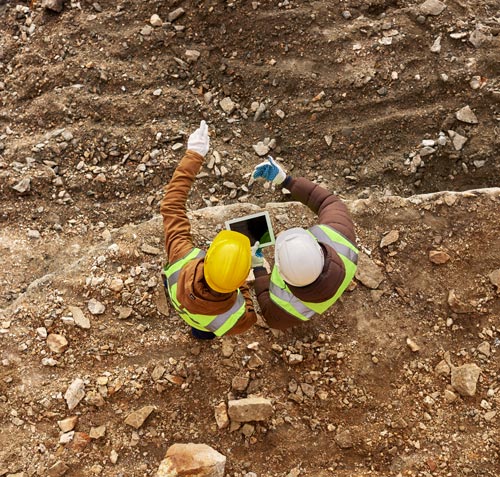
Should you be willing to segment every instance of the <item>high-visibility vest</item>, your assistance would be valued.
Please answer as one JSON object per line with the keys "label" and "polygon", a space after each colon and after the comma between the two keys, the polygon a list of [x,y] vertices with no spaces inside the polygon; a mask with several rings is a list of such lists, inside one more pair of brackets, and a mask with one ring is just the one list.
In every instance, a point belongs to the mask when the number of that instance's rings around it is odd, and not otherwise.
{"label": "high-visibility vest", "polygon": [[180,259],[172,263],[165,266],[163,270],[166,280],[165,280],[171,302],[182,318],[191,326],[199,330],[212,332],[218,336],[222,336],[234,326],[240,317],[244,315],[246,311],[246,305],[245,300],[240,290],[238,289],[235,303],[228,311],[218,315],[204,315],[191,313],[180,304],[176,295],[179,276],[183,267],[192,260],[205,257],[205,252],[197,248],[193,248],[189,253]]}
{"label": "high-visibility vest", "polygon": [[269,291],[271,300],[282,309],[301,320],[306,321],[314,317],[315,315],[323,313],[335,303],[345,290],[353,278],[356,272],[358,257],[358,250],[352,243],[341,234],[329,226],[323,225],[316,225],[307,230],[314,236],[318,242],[322,243],[331,247],[335,250],[344,264],[345,272],[345,277],[335,294],[329,299],[323,302],[315,303],[302,301],[293,294],[281,276],[276,265],[273,268],[271,276]]}

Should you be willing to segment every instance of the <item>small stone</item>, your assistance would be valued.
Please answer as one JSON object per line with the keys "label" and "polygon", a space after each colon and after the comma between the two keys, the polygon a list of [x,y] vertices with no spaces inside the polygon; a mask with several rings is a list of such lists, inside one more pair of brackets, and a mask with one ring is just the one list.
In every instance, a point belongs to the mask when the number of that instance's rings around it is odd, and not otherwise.
{"label": "small stone", "polygon": [[50,350],[55,353],[60,354],[64,352],[68,347],[68,342],[64,336],[57,334],[49,334],[47,338],[47,344]]}
{"label": "small stone", "polygon": [[106,425],[102,425],[97,427],[92,427],[90,430],[89,435],[91,439],[99,439],[105,436],[106,430]]}
{"label": "small stone", "polygon": [[432,53],[439,53],[441,50],[441,43],[442,35],[438,35],[430,49]]}
{"label": "small stone", "polygon": [[163,24],[163,22],[159,16],[160,15],[154,14],[150,17],[150,24],[154,27],[161,27]]}
{"label": "small stone", "polygon": [[74,409],[83,398],[85,395],[85,385],[82,379],[76,378],[70,385],[67,389],[64,395],[69,411],[70,410]]}
{"label": "small stone", "polygon": [[93,298],[89,300],[88,304],[88,308],[91,313],[91,314],[96,315],[104,314],[105,308],[104,304]]}
{"label": "small stone", "polygon": [[114,465],[118,462],[118,458],[119,456],[117,452],[113,449],[110,453],[110,462]]}
{"label": "small stone", "polygon": [[455,401],[458,397],[454,392],[447,389],[447,390],[444,391],[444,398],[446,401],[450,403]]}
{"label": "small stone", "polygon": [[[162,89],[160,88],[156,89],[152,92],[153,96],[157,96],[155,97],[161,96],[162,93]],[[141,165],[142,167],[142,164]],[[145,171],[145,168],[144,169]]]}
{"label": "small stone", "polygon": [[247,376],[237,375],[233,377],[232,382],[232,389],[239,392],[242,392],[246,390],[248,386],[249,382],[249,377]]}
{"label": "small stone", "polygon": [[81,432],[75,432],[71,445],[71,449],[72,449],[76,452],[80,452],[84,450],[87,446],[91,440],[89,435],[87,433]]}
{"label": "small stone", "polygon": [[183,15],[184,15],[185,11],[183,8],[177,8],[168,14],[168,21],[171,22],[175,21]]}
{"label": "small stone", "polygon": [[119,292],[123,290],[124,286],[124,283],[122,279],[118,278],[113,278],[110,283],[109,288],[111,290],[115,292]]}
{"label": "small stone", "polygon": [[456,117],[459,121],[464,122],[470,124],[477,124],[478,120],[476,116],[469,106],[467,105],[456,112]]}
{"label": "small stone", "polygon": [[62,432],[65,433],[74,430],[75,427],[78,421],[78,416],[72,416],[59,421],[57,421],[57,423]]}
{"label": "small stone", "polygon": [[303,357],[301,354],[293,353],[288,357],[288,363],[291,365],[295,365],[300,363],[303,361]]}
{"label": "small stone", "polygon": [[230,422],[229,417],[227,411],[226,402],[222,402],[217,405],[216,405],[214,410],[216,423],[219,429],[223,429],[228,427]]}
{"label": "small stone", "polygon": [[147,254],[152,255],[160,255],[161,251],[159,248],[152,246],[151,246],[147,244],[143,244],[141,247],[141,251]]}
{"label": "small stone", "polygon": [[380,284],[384,279],[384,276],[379,266],[374,263],[366,254],[360,252],[358,259],[358,266],[355,277],[364,285],[369,288],[373,289],[377,289]]}
{"label": "small stone", "polygon": [[257,144],[252,146],[254,150],[258,156],[263,156],[267,154],[268,154],[270,149],[268,145],[267,145],[262,142],[258,142]]}
{"label": "small stone", "polygon": [[383,248],[396,242],[399,240],[399,231],[395,230],[393,230],[383,237],[380,243],[380,248]]}
{"label": "small stone", "polygon": [[491,356],[491,346],[489,342],[485,341],[480,344],[479,344],[477,348],[478,352],[488,358]]}
{"label": "small stone", "polygon": [[125,424],[135,428],[135,429],[139,429],[144,423],[151,413],[155,410],[155,406],[145,406],[140,409],[136,411],[130,413],[125,420]]}
{"label": "small stone", "polygon": [[465,144],[468,140],[469,139],[459,134],[452,130],[448,130],[448,133],[454,147],[457,151],[461,150]]}
{"label": "small stone", "polygon": [[471,33],[469,37],[469,42],[476,48],[480,48],[486,40],[487,42],[488,37],[489,36],[485,35],[482,31],[476,29]]}
{"label": "small stone", "polygon": [[155,382],[161,379],[166,370],[164,366],[160,364],[157,364],[151,373],[151,377]]}
{"label": "small stone", "polygon": [[477,383],[482,369],[475,364],[465,364],[459,367],[453,367],[451,371],[451,384],[456,391],[462,396],[475,396]]}
{"label": "small stone", "polygon": [[499,291],[500,293],[500,269],[496,269],[488,275],[488,277],[491,283],[496,287],[498,293]]}
{"label": "small stone", "polygon": [[445,4],[438,0],[427,0],[422,4],[420,6],[420,10],[422,14],[436,16],[442,13],[446,7],[446,4]]}
{"label": "small stone", "polygon": [[285,112],[283,110],[279,109],[277,109],[275,113],[276,113],[276,114],[280,119],[284,119],[285,117]]}
{"label": "small stone", "polygon": [[185,53],[186,59],[187,57],[188,62],[194,63],[195,62],[199,59],[201,55],[200,51],[196,50],[186,50]]}
{"label": "small stone", "polygon": [[333,141],[333,136],[331,135],[325,135],[324,138],[325,141],[328,146],[332,146],[331,145]]}
{"label": "small stone", "polygon": [[351,433],[348,429],[344,430],[339,430],[335,436],[334,440],[341,449],[348,449],[353,447],[353,441]]}
{"label": "small stone", "polygon": [[140,30],[140,34],[143,36],[149,36],[152,34],[153,30],[153,29],[150,25],[146,25]]}
{"label": "small stone", "polygon": [[24,178],[11,188],[13,188],[13,189],[21,194],[25,193],[30,191],[31,183],[31,179],[29,178]]}
{"label": "small stone", "polygon": [[59,13],[62,11],[64,2],[66,0],[42,0],[41,4],[42,8],[43,8],[54,11]]}
{"label": "small stone", "polygon": [[61,444],[67,444],[73,440],[75,432],[73,431],[69,431],[71,432],[67,432],[60,435],[59,442]]}
{"label": "small stone", "polygon": [[418,352],[420,349],[420,348],[417,343],[413,340],[411,338],[407,337],[406,339],[406,343],[413,353],[414,352]]}
{"label": "small stone", "polygon": [[226,358],[227,358],[231,357],[234,351],[234,347],[231,342],[227,339],[223,339],[222,342],[222,355]]}
{"label": "small stone", "polygon": [[448,303],[451,309],[456,313],[461,314],[470,313],[474,311],[474,308],[470,305],[461,301],[456,295],[455,290],[449,290],[448,297]]}
{"label": "small stone", "polygon": [[118,313],[119,314],[118,319],[122,320],[127,319],[130,317],[133,311],[134,310],[130,307],[118,306],[115,309]]}
{"label": "small stone", "polygon": [[437,264],[443,264],[449,261],[451,257],[445,252],[444,251],[436,250],[431,250],[429,253],[429,259],[432,263]]}
{"label": "small stone", "polygon": [[239,422],[262,421],[268,419],[271,415],[273,411],[271,401],[265,398],[259,397],[252,397],[238,400],[230,400],[228,404],[228,413],[231,420]]}
{"label": "small stone", "polygon": [[73,306],[68,306],[68,308],[72,315],[75,325],[83,329],[90,329],[90,320],[85,316],[83,312],[79,307]]}
{"label": "small stone", "polygon": [[229,97],[226,97],[219,101],[219,105],[223,111],[227,113],[227,114],[231,114],[234,110],[236,105],[235,104]]}
{"label": "small stone", "polygon": [[203,444],[187,443],[189,444],[174,444],[168,449],[165,457],[160,464],[156,477],[196,476],[199,477],[224,477],[225,469],[226,457],[207,445]]}
{"label": "small stone", "polygon": [[41,235],[39,231],[38,230],[34,230],[30,229],[27,234],[29,239],[40,239],[41,237]]}
{"label": "small stone", "polygon": [[442,360],[435,366],[434,371],[437,375],[442,376],[448,376],[450,373],[451,369],[449,365],[446,361],[447,360]]}
{"label": "small stone", "polygon": [[61,461],[57,461],[55,464],[48,469],[48,476],[51,477],[60,477],[64,475],[69,469],[69,468],[65,463]]}

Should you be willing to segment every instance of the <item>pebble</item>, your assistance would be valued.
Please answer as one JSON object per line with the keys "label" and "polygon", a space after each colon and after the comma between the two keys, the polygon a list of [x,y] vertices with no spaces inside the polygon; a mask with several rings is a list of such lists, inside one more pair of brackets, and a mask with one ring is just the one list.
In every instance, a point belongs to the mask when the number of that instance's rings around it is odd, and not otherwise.
{"label": "pebble", "polygon": [[444,251],[436,250],[431,250],[429,253],[429,259],[432,263],[439,264],[443,264],[449,261],[451,257],[445,252]]}
{"label": "pebble", "polygon": [[468,140],[469,139],[459,134],[452,130],[448,130],[448,133],[454,147],[457,151],[461,150],[465,144]]}
{"label": "pebble", "polygon": [[475,364],[465,364],[459,367],[453,367],[451,371],[451,384],[456,391],[462,396],[475,396],[477,383],[482,369]]}
{"label": "pebble", "polygon": [[237,375],[233,377],[232,382],[232,389],[239,392],[242,392],[246,390],[250,381],[248,376],[238,375]]}
{"label": "pebble", "polygon": [[349,449],[353,447],[353,441],[351,433],[348,429],[344,429],[346,430],[338,430],[338,431],[335,436],[334,439],[337,445],[342,449]]}
{"label": "pebble", "polygon": [[30,229],[27,234],[28,238],[33,239],[40,239],[41,237],[41,235],[39,231],[38,230],[34,230]]}
{"label": "pebble", "polygon": [[131,412],[127,417],[124,422],[128,425],[135,428],[135,429],[139,429],[144,423],[151,413],[155,410],[155,406],[144,406],[138,410]]}
{"label": "pebble", "polygon": [[142,244],[141,249],[142,252],[151,255],[160,255],[161,251],[159,248],[146,244]]}
{"label": "pebble", "polygon": [[456,112],[456,117],[459,121],[464,122],[470,124],[477,124],[478,120],[476,116],[469,106],[467,105]]}
{"label": "pebble", "polygon": [[446,7],[446,4],[438,0],[427,0],[422,4],[419,6],[420,10],[422,14],[436,16],[442,13]]}
{"label": "pebble", "polygon": [[441,43],[442,35],[438,35],[430,49],[432,53],[439,53],[441,50]]}
{"label": "pebble", "polygon": [[74,306],[68,306],[68,308],[72,315],[75,325],[83,329],[90,329],[90,322],[89,318],[86,317],[81,309],[81,308]]}
{"label": "pebble", "polygon": [[109,285],[109,289],[113,291],[118,292],[122,291],[124,287],[124,283],[122,279],[118,278],[113,278],[110,283]]}
{"label": "pebble", "polygon": [[488,37],[481,31],[477,29],[471,33],[469,37],[469,41],[476,49],[479,48],[487,41]]}
{"label": "pebble", "polygon": [[[162,89],[160,88],[157,89],[152,92],[153,96],[161,96],[162,92]],[[142,167],[146,166],[144,164],[140,164],[139,166],[144,166]],[[145,168],[144,169],[145,171]]]}
{"label": "pebble", "polygon": [[216,423],[218,428],[220,429],[224,429],[228,427],[230,423],[229,417],[227,411],[227,407],[225,402],[222,402],[215,406],[215,407],[214,411]]}
{"label": "pebble", "polygon": [[78,416],[73,416],[57,421],[57,423],[62,432],[65,433],[74,430],[78,421]]}
{"label": "pebble", "polygon": [[270,149],[268,145],[266,145],[263,141],[259,142],[255,145],[252,146],[257,155],[261,157],[264,156],[269,153]]}
{"label": "pebble", "polygon": [[226,97],[219,101],[219,105],[223,111],[227,113],[227,114],[231,114],[234,110],[236,105],[235,104],[231,99],[230,97]]}
{"label": "pebble", "polygon": [[398,241],[399,239],[399,231],[395,230],[392,230],[387,234],[383,237],[380,243],[380,248],[383,248],[388,246]]}
{"label": "pebble", "polygon": [[24,178],[15,185],[11,187],[16,191],[22,194],[26,192],[30,191],[31,185],[31,179],[29,178]]}
{"label": "pebble", "polygon": [[161,27],[163,24],[163,22],[158,14],[153,14],[150,18],[150,24],[154,27]]}
{"label": "pebble", "polygon": [[63,8],[64,0],[42,0],[41,4],[42,8],[43,8],[57,12],[61,12]]}
{"label": "pebble", "polygon": [[185,14],[185,10],[182,8],[177,8],[168,14],[168,20],[169,22],[173,22]]}
{"label": "pebble", "polygon": [[57,334],[49,334],[47,338],[47,345],[52,352],[59,354],[63,353],[68,347],[68,342],[64,336]]}
{"label": "pebble", "polygon": [[100,425],[102,426],[95,427],[91,427],[89,434],[90,438],[93,439],[99,439],[105,436],[106,430],[106,426],[104,425]]}
{"label": "pebble", "polygon": [[65,463],[61,461],[58,461],[48,469],[48,476],[51,477],[60,477],[64,475],[69,469],[69,468]]}
{"label": "pebble", "polygon": [[406,343],[412,352],[417,352],[420,350],[420,346],[412,339],[408,337],[406,339]]}
{"label": "pebble", "polygon": [[273,411],[272,405],[270,400],[260,397],[251,397],[238,400],[230,400],[228,403],[228,413],[231,420],[241,422],[262,421],[268,419],[271,415]]}
{"label": "pebble", "polygon": [[358,267],[355,276],[362,284],[371,289],[377,289],[378,287],[385,278],[379,266],[374,263],[366,254],[360,252],[358,259]]}
{"label": "pebble", "polygon": [[496,287],[498,293],[499,291],[500,293],[500,269],[496,269],[488,275],[488,277],[491,283]]}
{"label": "pebble", "polygon": [[152,34],[153,30],[153,29],[150,25],[146,25],[140,30],[140,34],[143,36],[149,36]]}
{"label": "pebble", "polygon": [[113,448],[110,453],[110,461],[114,466],[118,461],[118,459],[119,455]]}
{"label": "pebble", "polygon": [[480,344],[479,344],[477,348],[478,352],[488,358],[491,356],[491,346],[489,342],[485,341]]}
{"label": "pebble", "polygon": [[333,136],[331,135],[325,135],[324,138],[325,141],[328,146],[332,146],[331,145],[333,141]]}
{"label": "pebble", "polygon": [[288,363],[291,365],[293,365],[301,363],[303,360],[303,356],[300,354],[293,353],[289,355],[288,359]]}
{"label": "pebble", "polygon": [[89,300],[88,304],[88,308],[91,314],[95,315],[99,315],[104,313],[105,311],[105,305],[93,298]]}
{"label": "pebble", "polygon": [[185,51],[185,55],[188,61],[192,63],[198,61],[201,55],[201,52],[197,50],[190,50],[190,49]]}
{"label": "pebble", "polygon": [[85,395],[85,385],[82,379],[76,378],[70,385],[67,389],[64,395],[69,411],[70,410],[74,409],[83,398]]}
{"label": "pebble", "polygon": [[208,477],[223,477],[225,472],[226,457],[206,444],[201,444],[189,443],[187,444],[173,444],[167,451],[165,458],[161,462],[155,477],[193,476]]}
{"label": "pebble", "polygon": [[276,110],[276,114],[280,119],[284,119],[285,117],[285,112],[283,110],[279,109]]}

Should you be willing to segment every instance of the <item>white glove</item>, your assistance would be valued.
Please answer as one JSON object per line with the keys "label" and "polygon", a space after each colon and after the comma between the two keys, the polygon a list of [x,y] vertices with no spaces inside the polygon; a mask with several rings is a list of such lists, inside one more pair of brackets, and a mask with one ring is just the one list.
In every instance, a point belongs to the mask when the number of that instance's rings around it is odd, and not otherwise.
{"label": "white glove", "polygon": [[210,147],[209,142],[208,130],[208,126],[203,119],[200,123],[200,127],[189,136],[187,145],[187,149],[197,153],[205,157]]}
{"label": "white glove", "polygon": [[287,176],[285,172],[281,166],[270,156],[268,156],[267,160],[257,165],[254,169],[252,176],[255,180],[261,178],[267,181],[269,181],[275,184],[279,184],[283,183]]}

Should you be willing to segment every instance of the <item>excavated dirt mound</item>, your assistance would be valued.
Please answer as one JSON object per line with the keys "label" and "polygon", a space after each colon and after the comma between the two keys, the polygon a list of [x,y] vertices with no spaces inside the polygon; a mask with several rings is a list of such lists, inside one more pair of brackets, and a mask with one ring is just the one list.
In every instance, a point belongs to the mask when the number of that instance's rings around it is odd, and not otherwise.
{"label": "excavated dirt mound", "polygon": [[[300,1],[66,1],[61,13],[43,9],[40,1],[0,0],[0,325],[1,354],[0,381],[0,476],[64,475],[153,476],[167,448],[175,442],[204,442],[226,455],[228,477],[302,476],[497,476],[500,463],[498,407],[500,403],[499,221],[500,147],[499,124],[500,12],[497,0],[471,1]],[[204,343],[193,342],[186,327],[164,300],[159,273],[164,260],[158,202],[192,132],[203,118],[209,123],[212,149],[189,199],[195,241],[206,246],[226,218],[258,209],[288,196],[249,181],[250,171],[269,153],[280,158],[290,174],[306,176],[349,199],[363,253],[358,277],[329,315],[284,334],[267,329],[263,322],[246,335]],[[255,394],[272,400],[274,415],[263,422],[219,429],[213,414],[217,403]],[[314,217],[297,204],[282,203],[268,205],[276,229],[313,223]],[[452,385],[451,368],[474,364],[480,368],[476,391],[469,397]],[[83,379],[85,397],[70,411],[63,396],[71,382]],[[124,423],[129,412],[154,405],[152,414],[138,430]],[[78,415],[73,434],[62,434],[58,421]],[[490,187],[490,191],[443,193]],[[154,13],[160,17],[156,27],[149,22]]]}

